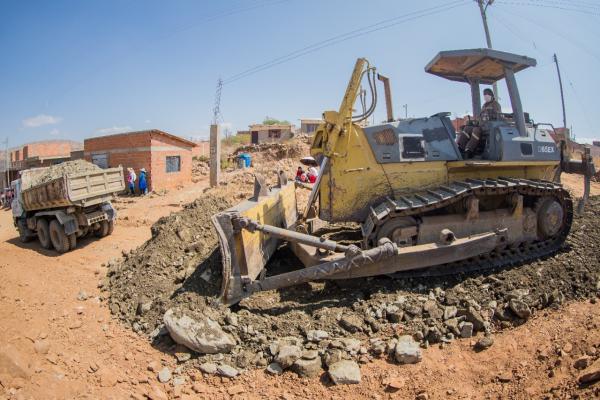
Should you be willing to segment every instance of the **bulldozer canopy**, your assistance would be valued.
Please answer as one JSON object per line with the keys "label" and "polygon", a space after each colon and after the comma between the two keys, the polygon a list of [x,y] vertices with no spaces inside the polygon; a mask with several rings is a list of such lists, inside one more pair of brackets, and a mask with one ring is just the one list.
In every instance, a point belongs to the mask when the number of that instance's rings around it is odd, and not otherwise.
{"label": "bulldozer canopy", "polygon": [[489,49],[467,49],[463,50],[443,51],[437,54],[433,59],[425,68],[426,72],[454,81],[465,82],[476,80],[483,84],[491,84],[505,77],[504,69],[508,67],[515,73],[529,67],[536,65],[536,60],[528,57],[500,51]]}

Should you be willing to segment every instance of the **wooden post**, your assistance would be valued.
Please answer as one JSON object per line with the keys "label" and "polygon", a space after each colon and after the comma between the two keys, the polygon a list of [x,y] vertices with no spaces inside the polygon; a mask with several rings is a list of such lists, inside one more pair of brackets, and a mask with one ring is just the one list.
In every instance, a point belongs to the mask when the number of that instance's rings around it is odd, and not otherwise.
{"label": "wooden post", "polygon": [[220,179],[220,139],[219,124],[212,124],[210,128],[210,186],[214,187],[218,186]]}

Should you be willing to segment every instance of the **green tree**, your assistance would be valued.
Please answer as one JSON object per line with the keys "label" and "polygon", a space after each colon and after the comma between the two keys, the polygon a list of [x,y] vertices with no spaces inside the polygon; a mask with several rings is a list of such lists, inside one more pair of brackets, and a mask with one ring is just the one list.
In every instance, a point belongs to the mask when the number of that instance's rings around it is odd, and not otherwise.
{"label": "green tree", "polygon": [[290,125],[290,122],[286,120],[280,120],[268,116],[267,115],[263,121],[264,126],[265,125]]}

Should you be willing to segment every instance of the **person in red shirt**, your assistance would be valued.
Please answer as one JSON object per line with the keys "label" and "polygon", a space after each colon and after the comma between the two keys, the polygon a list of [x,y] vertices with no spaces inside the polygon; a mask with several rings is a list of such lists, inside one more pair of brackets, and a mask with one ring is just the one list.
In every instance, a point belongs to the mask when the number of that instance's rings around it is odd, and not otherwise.
{"label": "person in red shirt", "polygon": [[298,167],[296,174],[296,181],[302,181],[302,176],[304,173],[302,167]]}

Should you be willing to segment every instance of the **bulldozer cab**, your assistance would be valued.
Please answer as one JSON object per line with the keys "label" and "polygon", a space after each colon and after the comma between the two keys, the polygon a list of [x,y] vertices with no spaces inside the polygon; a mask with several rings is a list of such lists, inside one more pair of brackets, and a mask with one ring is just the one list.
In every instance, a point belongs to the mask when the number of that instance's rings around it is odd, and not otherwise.
{"label": "bulldozer cab", "polygon": [[[482,128],[483,134],[479,148],[475,153],[475,158],[496,161],[540,160],[560,160],[560,152],[553,140],[545,130],[538,130],[531,120],[528,114],[524,112],[515,74],[525,69],[536,65],[535,59],[520,55],[489,49],[468,49],[464,50],[443,51],[437,54],[425,68],[426,72],[454,81],[466,83],[470,85],[472,100],[472,116]],[[490,85],[502,80],[505,80],[509,95],[512,113],[501,113],[494,117],[486,120],[477,120],[481,113],[481,106],[480,85]]]}

